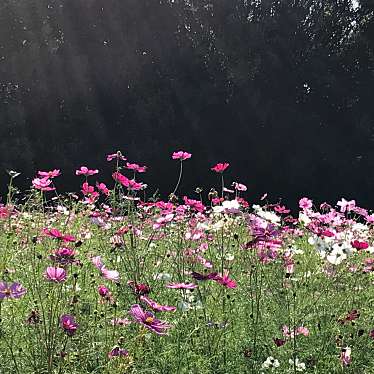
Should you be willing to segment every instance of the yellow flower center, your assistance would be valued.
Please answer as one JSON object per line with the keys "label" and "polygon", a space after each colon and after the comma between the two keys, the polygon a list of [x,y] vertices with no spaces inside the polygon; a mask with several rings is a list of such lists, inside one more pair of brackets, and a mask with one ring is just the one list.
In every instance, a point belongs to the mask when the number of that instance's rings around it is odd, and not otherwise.
{"label": "yellow flower center", "polygon": [[151,324],[154,320],[154,318],[150,316],[146,318],[145,321],[146,324]]}

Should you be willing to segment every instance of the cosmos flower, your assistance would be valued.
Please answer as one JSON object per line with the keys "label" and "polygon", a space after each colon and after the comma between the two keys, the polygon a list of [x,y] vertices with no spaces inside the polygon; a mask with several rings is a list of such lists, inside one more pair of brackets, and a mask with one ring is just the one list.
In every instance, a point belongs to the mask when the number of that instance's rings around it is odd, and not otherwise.
{"label": "cosmos flower", "polygon": [[56,267],[47,267],[46,271],[44,273],[44,277],[48,280],[53,282],[60,283],[65,281],[67,277],[66,271],[62,268]]}
{"label": "cosmos flower", "polygon": [[96,169],[89,169],[85,166],[81,166],[80,169],[76,170],[75,174],[78,175],[91,176],[99,173],[100,172]]}
{"label": "cosmos flower", "polygon": [[65,242],[72,242],[76,241],[76,238],[74,236],[70,235],[66,235],[62,234],[59,230],[53,228],[51,229],[44,228],[43,230],[42,230],[45,235],[49,237],[64,241]]}
{"label": "cosmos flower", "polygon": [[108,162],[112,161],[114,159],[125,161],[127,160],[122,154],[120,151],[115,152],[117,153],[107,155],[107,158],[106,158]]}
{"label": "cosmos flower", "polygon": [[112,178],[116,181],[120,183],[129,190],[136,191],[144,189],[147,186],[139,182],[137,182],[133,179],[129,179],[125,176],[118,172],[116,172],[112,174]]}
{"label": "cosmos flower", "polygon": [[35,178],[32,180],[32,184],[34,188],[43,191],[51,191],[55,190],[55,188],[50,186],[52,182],[49,178],[45,177],[46,178]]}
{"label": "cosmos flower", "polygon": [[76,333],[76,331],[79,326],[75,321],[74,317],[71,315],[65,314],[60,317],[60,325],[61,327],[67,335],[72,336]]}
{"label": "cosmos flower", "polygon": [[57,177],[57,176],[61,175],[60,170],[58,169],[53,169],[55,170],[44,172],[46,171],[38,171],[38,175],[42,177],[51,178]]}
{"label": "cosmos flower", "polygon": [[306,197],[299,199],[299,207],[304,210],[306,210],[312,208],[313,204],[312,200],[311,200]]}
{"label": "cosmos flower", "polygon": [[121,348],[117,346],[116,346],[108,353],[108,357],[110,358],[119,357],[125,357],[129,355],[128,351],[125,349]]}
{"label": "cosmos flower", "polygon": [[166,285],[167,288],[174,289],[194,289],[198,287],[196,284],[192,283],[170,283]]}
{"label": "cosmos flower", "polygon": [[104,194],[104,195],[109,196],[110,192],[106,185],[103,183],[97,183],[96,186],[98,190]]}
{"label": "cosmos flower", "polygon": [[2,282],[4,281],[0,282],[0,300],[6,299],[7,298],[18,299],[22,297],[27,291],[21,284],[17,282],[12,283]]}
{"label": "cosmos flower", "polygon": [[146,172],[147,168],[146,166],[141,166],[135,163],[126,163],[126,168],[135,172],[142,173]]}
{"label": "cosmos flower", "polygon": [[74,257],[76,253],[74,250],[66,247],[56,249],[50,256],[50,259],[53,261],[62,265],[70,264],[75,262],[75,258]]}
{"label": "cosmos flower", "polygon": [[212,166],[211,170],[216,172],[218,173],[222,173],[229,167],[229,163],[217,163],[213,168]]}
{"label": "cosmos flower", "polygon": [[140,305],[136,304],[131,306],[129,313],[136,321],[151,331],[152,331],[159,335],[164,335],[168,332],[165,331],[172,326],[167,323],[156,318],[153,313],[143,310]]}
{"label": "cosmos flower", "polygon": [[192,158],[190,157],[193,155],[187,152],[181,151],[176,151],[178,152],[173,152],[172,157],[172,159],[176,159],[182,161]]}
{"label": "cosmos flower", "polygon": [[237,286],[236,282],[229,277],[229,273],[226,269],[224,273],[221,277],[221,275],[216,275],[213,279],[213,280],[222,285],[228,288],[236,288]]}
{"label": "cosmos flower", "polygon": [[341,349],[340,360],[343,366],[349,366],[351,362],[351,349],[350,347],[346,347]]}
{"label": "cosmos flower", "polygon": [[168,306],[159,304],[146,296],[142,295],[141,297],[140,295],[140,301],[142,301],[152,308],[155,311],[163,312],[166,311],[175,311],[176,309],[176,307],[172,306]]}

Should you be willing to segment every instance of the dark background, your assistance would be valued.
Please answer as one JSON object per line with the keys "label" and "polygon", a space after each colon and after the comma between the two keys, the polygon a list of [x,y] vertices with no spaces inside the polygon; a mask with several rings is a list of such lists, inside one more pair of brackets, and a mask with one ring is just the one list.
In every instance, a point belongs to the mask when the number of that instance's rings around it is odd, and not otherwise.
{"label": "dark background", "polygon": [[102,170],[102,180],[109,182],[110,168],[104,157],[120,148],[130,161],[149,166],[149,172],[141,178],[151,186],[150,193],[158,187],[165,194],[172,190],[177,179],[178,163],[170,159],[171,152],[181,149],[192,152],[193,158],[185,163],[183,190],[192,196],[195,186],[202,186],[206,191],[219,180],[209,168],[217,162],[228,161],[231,165],[226,174],[227,181],[239,181],[248,185],[248,199],[255,202],[264,192],[293,206],[305,194],[317,200],[334,202],[341,197],[355,198],[361,206],[374,207],[374,37],[374,1],[332,1],[210,0],[0,0],[0,192],[4,195],[8,179],[5,168],[22,172],[15,184],[22,189],[28,188],[37,170],[62,169],[64,175],[56,181],[59,191],[78,190],[80,179],[74,175],[75,168],[84,165]]}

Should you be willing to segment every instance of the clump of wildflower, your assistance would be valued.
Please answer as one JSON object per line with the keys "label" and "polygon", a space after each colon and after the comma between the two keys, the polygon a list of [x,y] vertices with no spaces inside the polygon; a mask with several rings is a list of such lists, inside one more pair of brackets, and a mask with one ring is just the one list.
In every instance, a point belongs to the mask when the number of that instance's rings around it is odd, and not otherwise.
{"label": "clump of wildflower", "polygon": [[273,357],[271,356],[269,356],[263,363],[261,367],[263,369],[267,369],[278,368],[280,365],[279,361]]}

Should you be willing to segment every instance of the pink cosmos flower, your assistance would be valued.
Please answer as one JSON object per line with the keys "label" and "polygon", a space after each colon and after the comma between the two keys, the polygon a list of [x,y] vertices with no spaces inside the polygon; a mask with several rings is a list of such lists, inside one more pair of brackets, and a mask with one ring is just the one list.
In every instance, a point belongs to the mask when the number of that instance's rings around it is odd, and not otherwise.
{"label": "pink cosmos flower", "polygon": [[213,278],[213,280],[222,285],[228,288],[232,288],[232,289],[237,287],[237,285],[235,281],[229,277],[229,274],[228,270],[225,270],[224,274],[222,276],[218,275],[217,274],[215,278]]}
{"label": "pink cosmos flower", "polygon": [[170,283],[166,285],[167,288],[174,289],[194,289],[198,287],[196,284],[192,283]]}
{"label": "pink cosmos flower", "polygon": [[130,179],[132,180],[129,179],[125,176],[118,172],[116,172],[112,174],[112,178],[116,181],[120,183],[129,190],[135,191],[143,189],[146,186],[141,183],[134,181],[136,180]]}
{"label": "pink cosmos flower", "polygon": [[222,173],[229,167],[229,163],[217,163],[213,168],[212,166],[211,170],[216,172],[218,173]]}
{"label": "pink cosmos flower", "polygon": [[91,261],[94,265],[100,272],[103,277],[108,280],[110,280],[116,283],[120,281],[120,275],[118,271],[116,270],[108,270],[105,266],[101,258],[101,256],[96,256],[92,258],[91,257]]}
{"label": "pink cosmos flower", "polygon": [[143,311],[140,305],[136,304],[131,306],[129,313],[137,322],[141,324],[149,330],[154,332],[159,335],[165,335],[167,330],[172,326],[164,321],[159,320],[155,317],[153,313],[147,311]]}
{"label": "pink cosmos flower", "polygon": [[61,240],[65,242],[72,242],[76,241],[76,238],[74,236],[70,235],[64,235],[58,230],[53,228],[51,229],[44,228],[43,231],[44,234],[49,237]]}
{"label": "pink cosmos flower", "polygon": [[349,347],[344,347],[346,348],[342,348],[340,356],[340,360],[342,365],[345,366],[349,366],[351,362],[351,348]]}
{"label": "pink cosmos flower", "polygon": [[240,191],[247,191],[247,186],[243,184],[236,182],[234,182],[233,185],[235,189],[235,190]]}
{"label": "pink cosmos flower", "polygon": [[365,241],[353,240],[351,243],[352,247],[356,248],[358,250],[367,249],[369,246],[370,245],[366,242]]}
{"label": "pink cosmos flower", "polygon": [[146,166],[141,166],[135,163],[126,163],[126,168],[135,172],[142,173],[146,172],[147,168]]}
{"label": "pink cosmos flower", "polygon": [[62,265],[71,264],[75,262],[75,258],[74,257],[76,253],[73,249],[72,249],[64,247],[56,249],[50,256],[50,259],[54,262],[58,263]]}
{"label": "pink cosmos flower", "polygon": [[100,172],[96,169],[89,169],[85,166],[81,166],[80,169],[76,170],[76,175],[83,175],[87,177],[87,176],[91,176],[99,173]]}
{"label": "pink cosmos flower", "polygon": [[125,161],[127,160],[121,153],[120,151],[117,151],[117,153],[107,155],[107,158],[106,158],[108,162],[112,161],[114,159]]}
{"label": "pink cosmos flower", "polygon": [[129,355],[128,351],[125,349],[121,348],[117,346],[118,347],[114,347],[108,354],[108,356],[110,359],[116,357],[125,357]]}
{"label": "pink cosmos flower", "polygon": [[49,178],[45,177],[46,178],[34,178],[32,181],[32,183],[33,187],[39,190],[44,191],[51,191],[55,190],[55,188],[50,186],[52,182]]}
{"label": "pink cosmos flower", "polygon": [[306,197],[299,199],[299,207],[304,210],[306,210],[312,208],[313,204],[312,200],[311,200]]}
{"label": "pink cosmos flower", "polygon": [[2,282],[4,281],[0,282],[0,301],[7,298],[18,299],[22,297],[27,291],[21,284],[17,282],[12,283]]}
{"label": "pink cosmos flower", "polygon": [[42,177],[51,178],[57,177],[57,176],[61,175],[60,170],[58,169],[53,169],[55,170],[44,172],[46,171],[38,171],[38,175]]}
{"label": "pink cosmos flower", "polygon": [[109,196],[110,192],[106,185],[103,183],[97,183],[96,186],[100,192],[102,192],[104,195]]}
{"label": "pink cosmos flower", "polygon": [[110,294],[110,292],[108,288],[104,285],[99,285],[98,288],[98,292],[100,296],[105,297],[109,296]]}
{"label": "pink cosmos flower", "polygon": [[141,297],[140,295],[140,301],[142,301],[145,303],[155,311],[163,312],[166,311],[172,311],[172,312],[176,310],[176,307],[172,306],[168,306],[159,304],[146,296],[142,295]]}
{"label": "pink cosmos flower", "polygon": [[64,282],[66,280],[67,276],[66,272],[63,268],[55,267],[47,267],[47,268],[44,273],[44,276],[47,280],[52,281],[58,283]]}
{"label": "pink cosmos flower", "polygon": [[172,157],[172,159],[177,159],[181,161],[183,161],[191,158],[192,154],[188,153],[189,152],[180,151],[176,151],[178,152],[173,152]]}
{"label": "pink cosmos flower", "polygon": [[348,201],[343,198],[342,199],[342,200],[338,202],[337,203],[336,205],[340,206],[340,212],[343,213],[348,212],[355,208],[356,204],[355,200]]}
{"label": "pink cosmos flower", "polygon": [[72,336],[76,333],[76,331],[79,326],[75,321],[74,317],[71,315],[65,314],[60,317],[60,325],[61,327],[67,335]]}

